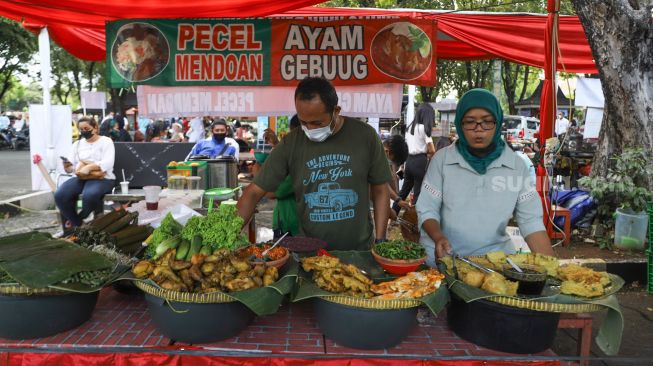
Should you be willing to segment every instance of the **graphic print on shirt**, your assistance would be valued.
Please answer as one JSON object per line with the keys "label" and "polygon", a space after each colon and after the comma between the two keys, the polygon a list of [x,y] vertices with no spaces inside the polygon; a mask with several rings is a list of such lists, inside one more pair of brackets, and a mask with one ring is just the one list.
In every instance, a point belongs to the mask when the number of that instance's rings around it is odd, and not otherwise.
{"label": "graphic print on shirt", "polygon": [[309,211],[309,220],[313,222],[330,222],[351,219],[355,217],[355,207],[358,201],[358,195],[354,190],[341,188],[339,181],[343,178],[348,178],[353,176],[352,169],[347,167],[351,160],[349,155],[341,154],[327,154],[312,159],[306,163],[309,170],[308,176],[303,181],[303,186],[318,185],[315,191],[304,194],[304,199]]}

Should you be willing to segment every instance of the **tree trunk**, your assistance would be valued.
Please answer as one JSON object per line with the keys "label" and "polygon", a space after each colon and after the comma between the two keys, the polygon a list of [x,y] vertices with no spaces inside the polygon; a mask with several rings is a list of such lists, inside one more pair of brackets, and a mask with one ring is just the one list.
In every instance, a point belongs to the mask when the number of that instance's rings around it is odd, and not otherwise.
{"label": "tree trunk", "polygon": [[88,87],[88,91],[92,91],[93,90],[94,80],[93,81],[94,74],[94,70],[96,63],[97,62],[93,61],[88,63],[88,80],[89,82]]}
{"label": "tree trunk", "polygon": [[[594,159],[592,171],[592,176],[605,176],[610,166],[610,157],[621,153],[625,148],[638,147],[644,148],[649,157],[653,156],[653,24],[651,20],[651,6],[642,5],[648,1],[624,0],[571,0],[586,33],[599,73],[605,98],[604,114],[597,152]],[[646,184],[649,189],[653,189],[653,177],[648,177]]]}

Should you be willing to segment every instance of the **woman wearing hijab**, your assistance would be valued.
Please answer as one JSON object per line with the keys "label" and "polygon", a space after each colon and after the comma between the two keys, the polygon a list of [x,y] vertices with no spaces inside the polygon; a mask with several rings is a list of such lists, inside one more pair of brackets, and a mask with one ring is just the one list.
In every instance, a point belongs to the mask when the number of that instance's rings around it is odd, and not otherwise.
{"label": "woman wearing hijab", "polygon": [[[413,122],[407,127],[406,134],[406,141],[408,145],[409,155],[406,161],[404,182],[399,193],[400,199],[405,201],[412,189],[414,194],[412,204],[415,204],[419,196],[423,180],[428,162],[435,153],[434,145],[431,136],[433,125],[435,118],[435,112],[433,108],[430,104],[424,103],[417,108]],[[399,209],[397,202],[392,206],[397,213]]]}
{"label": "woman wearing hijab", "polygon": [[111,132],[111,139],[115,142],[132,142],[132,139],[128,132],[124,129],[125,125],[124,119],[119,115],[117,115],[116,121]]}
{"label": "woman wearing hijab", "polygon": [[503,113],[498,100],[492,93],[483,89],[473,89],[464,94],[457,106],[455,125],[459,138],[455,143],[442,150],[434,157],[425,176],[421,195],[416,205],[421,231],[420,240],[427,250],[429,264],[434,266],[435,256],[440,257],[454,252],[462,256],[479,255],[494,251],[516,252],[505,230],[509,219],[514,217],[531,251],[548,255],[554,254],[543,224],[543,213],[540,198],[530,180],[528,169],[524,163],[501,139],[501,128],[503,121]]}

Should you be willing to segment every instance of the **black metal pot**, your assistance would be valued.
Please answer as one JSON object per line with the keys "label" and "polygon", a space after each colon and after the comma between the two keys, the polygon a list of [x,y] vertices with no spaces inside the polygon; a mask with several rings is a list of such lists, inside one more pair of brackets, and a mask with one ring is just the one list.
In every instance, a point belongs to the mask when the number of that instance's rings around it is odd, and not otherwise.
{"label": "black metal pot", "polygon": [[62,294],[47,294],[24,296],[0,295],[0,337],[10,339],[26,339],[47,337],[78,327],[90,318],[97,301],[99,292],[85,294],[72,293]]}
{"label": "black metal pot", "polygon": [[314,311],[319,327],[325,336],[341,345],[358,349],[381,349],[393,347],[402,341],[416,324],[417,308],[383,310],[359,308],[331,302],[317,297],[314,302]]}
{"label": "black metal pot", "polygon": [[539,353],[551,347],[555,337],[560,316],[558,313],[543,312],[512,307],[485,300],[478,300],[467,303],[452,292],[451,301],[447,311],[448,324],[455,333],[462,338],[477,345],[494,350],[511,353],[524,354]]}
{"label": "black metal pot", "polygon": [[188,343],[210,343],[234,337],[247,327],[255,315],[252,311],[240,302],[235,302],[208,304],[188,303],[171,301],[167,302],[163,299],[149,294],[145,294],[151,316],[157,329],[164,335],[172,340]]}

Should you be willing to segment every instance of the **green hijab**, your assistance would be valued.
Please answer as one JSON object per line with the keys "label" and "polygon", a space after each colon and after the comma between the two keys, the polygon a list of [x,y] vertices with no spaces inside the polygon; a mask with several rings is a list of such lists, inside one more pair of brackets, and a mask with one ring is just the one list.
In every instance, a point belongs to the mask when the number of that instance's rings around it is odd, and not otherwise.
{"label": "green hijab", "polygon": [[[495,160],[500,157],[504,149],[505,144],[501,137],[501,130],[503,122],[503,113],[499,102],[495,96],[487,90],[478,88],[470,90],[464,94],[457,105],[455,120],[455,125],[458,136],[456,147],[458,151],[474,170],[480,174],[485,174],[488,166]],[[462,120],[466,112],[474,108],[483,108],[492,114],[496,121],[496,127],[492,142],[488,153],[480,157],[472,154],[468,141],[466,140],[462,126]]]}

